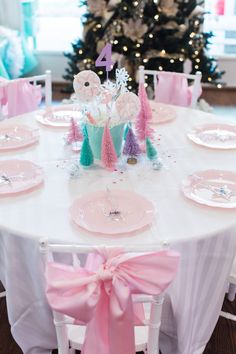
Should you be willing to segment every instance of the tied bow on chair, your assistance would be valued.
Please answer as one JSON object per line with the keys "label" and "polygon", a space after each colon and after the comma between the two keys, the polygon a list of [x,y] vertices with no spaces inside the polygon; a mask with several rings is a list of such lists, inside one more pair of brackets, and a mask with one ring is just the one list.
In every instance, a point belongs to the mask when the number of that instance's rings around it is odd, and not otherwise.
{"label": "tied bow on chair", "polygon": [[76,324],[87,324],[85,339],[82,350],[82,354],[92,354],[96,353],[111,354],[135,354],[134,329],[134,319],[132,299],[132,294],[142,294],[157,295],[163,292],[172,281],[177,271],[179,260],[179,256],[176,252],[164,251],[159,252],[149,253],[140,255],[120,254],[106,259],[99,267],[97,272],[91,271],[84,268],[64,265],[52,262],[47,264],[46,276],[47,280],[47,298],[50,305],[54,310],[74,318]]}

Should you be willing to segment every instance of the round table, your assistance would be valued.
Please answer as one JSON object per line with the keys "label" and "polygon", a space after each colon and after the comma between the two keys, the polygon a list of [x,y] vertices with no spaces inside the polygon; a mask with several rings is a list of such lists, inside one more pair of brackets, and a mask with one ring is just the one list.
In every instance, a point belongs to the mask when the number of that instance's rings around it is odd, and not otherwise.
{"label": "round table", "polygon": [[[28,148],[12,152],[0,153],[0,160],[16,158],[29,160],[41,166],[45,174],[44,185],[32,192],[17,196],[0,199],[0,245],[5,252],[0,251],[1,278],[7,287],[8,279],[24,277],[23,270],[28,274],[25,282],[29,285],[31,297],[34,289],[42,279],[37,275],[33,281],[29,273],[38,274],[38,240],[43,237],[51,241],[103,245],[109,244],[122,246],[135,244],[152,245],[168,241],[171,247],[181,252],[181,264],[178,276],[168,292],[163,314],[161,344],[162,354],[197,354],[202,352],[210,336],[218,317],[236,245],[235,209],[223,209],[207,207],[196,203],[184,197],[181,188],[182,179],[197,171],[211,169],[236,170],[235,150],[215,150],[199,146],[188,140],[187,133],[192,127],[200,124],[225,122],[226,120],[207,113],[186,108],[174,107],[177,119],[165,124],[153,125],[156,131],[156,145],[164,167],[159,171],[153,170],[152,164],[145,159],[133,167],[121,161],[116,171],[110,172],[97,165],[87,169],[80,169],[79,179],[70,179],[68,170],[71,164],[71,159],[76,160],[79,155],[71,152],[71,148],[64,145],[63,137],[67,129],[55,128],[40,124],[35,118],[40,111],[13,118],[0,124],[27,124],[40,130],[40,142]],[[148,198],[155,206],[155,220],[151,227],[141,232],[117,236],[111,235],[93,234],[75,226],[70,217],[69,208],[75,199],[89,192],[106,189],[108,187],[134,191]],[[23,341],[21,337],[25,322],[19,323],[19,315],[23,307],[11,304],[8,310],[14,336],[21,346],[29,353],[49,353],[45,350],[40,351],[35,347],[49,348],[54,342],[45,335],[45,327],[37,344]],[[41,300],[44,305],[44,316],[41,310],[41,317],[49,321],[47,333],[52,332],[51,325],[41,285]],[[14,267],[6,260],[6,253],[14,255]],[[27,317],[38,323],[40,316],[36,319],[35,309]],[[16,289],[10,279],[8,293],[13,293]],[[210,305],[210,316],[206,314],[208,296]],[[13,275],[13,268],[21,267],[21,271]],[[30,297],[26,297],[25,304],[31,302]],[[214,291],[214,301],[209,298]],[[20,258],[16,261],[18,251]],[[202,305],[197,308],[200,300]]]}

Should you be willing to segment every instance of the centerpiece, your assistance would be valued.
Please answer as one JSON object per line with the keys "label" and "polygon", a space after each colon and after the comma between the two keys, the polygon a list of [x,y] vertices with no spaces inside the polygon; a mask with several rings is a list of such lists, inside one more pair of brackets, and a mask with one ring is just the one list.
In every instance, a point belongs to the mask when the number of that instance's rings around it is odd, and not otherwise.
{"label": "centerpiece", "polygon": [[[73,84],[75,92],[76,102],[80,103],[83,117],[84,133],[86,142],[86,146],[90,145],[94,158],[102,161],[106,167],[113,167],[112,161],[116,162],[121,153],[125,125],[136,118],[140,110],[140,102],[138,96],[133,93],[128,91],[127,86],[129,76],[125,68],[116,69],[116,82],[108,80],[102,85],[97,74],[89,70],[82,71],[75,76]],[[82,147],[81,156],[83,152],[83,145]]]}

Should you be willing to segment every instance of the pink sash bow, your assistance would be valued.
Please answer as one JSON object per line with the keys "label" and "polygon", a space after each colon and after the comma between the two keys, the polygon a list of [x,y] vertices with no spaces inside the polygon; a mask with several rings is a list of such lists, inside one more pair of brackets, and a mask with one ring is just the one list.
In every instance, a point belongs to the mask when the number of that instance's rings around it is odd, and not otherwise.
{"label": "pink sash bow", "polygon": [[99,270],[95,272],[83,268],[70,266],[54,263],[48,263],[46,272],[47,284],[47,298],[50,305],[54,310],[75,318],[77,324],[87,324],[85,339],[82,350],[82,354],[92,354],[96,353],[113,354],[134,354],[135,350],[134,337],[134,321],[132,301],[132,294],[144,294],[157,295],[163,292],[173,279],[177,270],[179,261],[179,255],[171,251],[163,251],[154,253],[142,255],[121,254],[108,259],[100,265]]}
{"label": "pink sash bow", "polygon": [[[167,72],[160,72],[158,75],[158,82],[155,88],[155,101],[166,104],[171,104],[179,106],[188,107],[191,105],[192,97],[193,86],[188,86],[188,82],[186,77],[179,73]],[[197,98],[201,97],[202,89],[200,83],[197,89]]]}

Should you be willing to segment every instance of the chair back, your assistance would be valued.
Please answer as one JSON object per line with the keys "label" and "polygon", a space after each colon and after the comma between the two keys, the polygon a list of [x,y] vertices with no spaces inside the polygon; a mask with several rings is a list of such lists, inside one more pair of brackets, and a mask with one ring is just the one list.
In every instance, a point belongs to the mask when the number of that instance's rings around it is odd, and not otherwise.
{"label": "chair back", "polygon": [[[40,241],[40,248],[46,273],[47,287],[47,297],[50,305],[53,311],[54,321],[56,328],[59,354],[68,354],[70,345],[66,326],[69,324],[83,324],[87,326],[84,345],[87,349],[86,353],[92,353],[95,349],[91,352],[91,339],[88,332],[96,340],[97,352],[100,353],[99,348],[99,332],[96,337],[95,331],[99,328],[98,322],[95,326],[93,317],[88,323],[83,323],[83,315],[79,316],[79,314],[84,312],[87,317],[91,307],[91,300],[95,294],[90,294],[88,299],[89,305],[85,302],[83,307],[75,310],[79,318],[74,320],[70,309],[58,308],[57,304],[62,303],[69,292],[72,296],[73,288],[70,289],[67,281],[70,277],[73,267],[78,270],[83,267],[78,266],[78,254],[88,256],[84,266],[85,272],[79,270],[80,276],[73,278],[71,285],[76,283],[81,284],[79,278],[83,282],[87,273],[92,271],[94,273],[89,273],[89,279],[94,276],[95,284],[89,284],[93,287],[101,279],[104,281],[102,289],[106,289],[107,285],[106,281],[111,278],[110,270],[114,268],[113,260],[120,257],[120,264],[127,263],[121,273],[126,269],[132,269],[132,260],[135,259],[134,263],[139,269],[137,272],[137,278],[140,273],[140,280],[142,291],[133,290],[131,299],[135,307],[137,303],[150,303],[150,308],[149,315],[146,319],[142,318],[142,325],[148,326],[147,354],[155,354],[159,353],[159,333],[161,318],[161,314],[163,299],[163,291],[171,282],[177,270],[179,256],[177,253],[161,249],[160,244],[152,247],[138,246],[134,246],[123,248],[112,247],[90,246],[70,244],[51,244],[46,240]],[[49,262],[55,253],[72,255],[73,266],[58,265]],[[153,270],[156,275],[156,280],[162,278],[163,283],[156,286],[156,293],[150,294],[150,289],[145,292],[145,277],[150,272],[152,273],[150,281],[153,285]],[[118,296],[118,302],[122,303],[127,312],[128,304],[124,305],[124,300],[120,294],[120,288],[122,283],[120,282],[117,293],[113,288],[105,293],[112,297],[115,291],[117,295],[111,299],[109,307],[113,306]],[[130,337],[130,325],[133,331],[133,322],[123,326],[125,330],[122,337],[117,339],[122,342],[121,346],[128,346],[127,342],[132,341]],[[60,275],[56,280],[53,276],[50,280],[50,274],[57,272],[54,266],[66,273],[66,267],[70,267],[68,276],[64,272],[65,280],[65,285]],[[116,328],[116,325],[112,316],[109,320],[109,331],[114,326],[115,339],[122,331],[120,322]],[[54,293],[53,286],[57,283],[67,287],[61,299],[57,298],[58,293]],[[98,317],[100,321],[106,312],[105,305],[100,303],[99,300],[96,308],[102,307],[102,311]],[[150,255],[155,255],[157,269],[150,268]],[[122,347],[121,353],[134,354],[134,348],[129,351],[126,347]],[[74,293],[77,298],[84,299],[87,289],[83,295],[79,291]],[[139,324],[141,321],[140,315],[142,312],[139,306],[133,314],[139,316]],[[107,263],[101,263],[101,255],[107,255]],[[135,274],[134,281],[131,281],[130,287],[133,288],[134,284],[137,279]],[[132,271],[123,278],[128,279],[133,274]],[[158,274],[159,268],[162,268],[162,275]],[[100,331],[101,338],[107,338]],[[124,322],[126,315],[126,311],[122,317]],[[138,266],[139,260],[136,256],[140,256],[140,264]],[[166,270],[166,278],[164,281],[165,275],[164,267]],[[67,299],[67,303],[74,302]],[[99,327],[104,328],[104,323]],[[50,270],[50,264],[54,264]],[[73,304],[73,310],[76,309]],[[96,313],[100,310],[96,309]],[[128,336],[128,340],[124,336]],[[88,285],[88,280],[85,284]],[[95,290],[96,295],[98,290]],[[148,263],[149,269],[146,263]]]}
{"label": "chair back", "polygon": [[40,103],[41,99],[41,87],[37,84],[44,82],[44,86],[45,106],[47,110],[52,104],[52,82],[51,71],[47,70],[44,75],[38,75],[25,78],[21,78],[12,80],[1,80],[0,85],[0,119],[8,118],[35,110]]}
{"label": "chair back", "polygon": [[[153,78],[153,84],[155,96],[157,93],[159,88],[160,90],[162,89],[158,87],[158,76],[165,75],[172,76],[178,78],[182,78],[193,82],[193,83],[189,88],[189,94],[191,97],[189,104],[190,108],[195,108],[197,103],[197,101],[201,93],[201,80],[202,76],[201,72],[196,72],[196,74],[195,75],[182,73],[170,72],[161,71],[153,70],[147,70],[144,66],[140,66],[139,69],[139,83],[140,83],[144,84],[147,76],[152,76]],[[173,97],[173,91],[174,87],[170,87],[171,91],[169,94]],[[176,90],[180,89],[177,86]],[[166,103],[168,102],[164,102],[162,103]]]}

